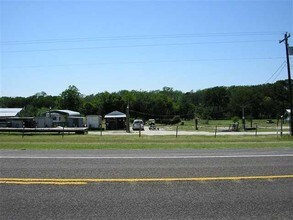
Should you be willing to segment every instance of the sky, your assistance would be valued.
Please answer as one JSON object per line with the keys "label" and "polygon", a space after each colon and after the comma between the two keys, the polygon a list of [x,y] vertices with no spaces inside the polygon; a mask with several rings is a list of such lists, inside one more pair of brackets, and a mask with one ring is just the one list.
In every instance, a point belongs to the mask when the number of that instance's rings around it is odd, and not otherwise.
{"label": "sky", "polygon": [[151,91],[168,87],[185,92],[194,91],[217,86],[248,85],[257,85],[287,79],[285,48],[284,43],[279,43],[287,32],[292,34],[289,43],[293,44],[293,0],[277,0],[273,1],[263,0],[240,0],[186,1],[182,0],[174,1],[143,1],[139,0],[119,1],[101,1],[97,0],[83,1],[54,0],[50,1],[37,0],[7,1],[0,0],[0,30],[1,34],[0,75],[0,96],[14,97],[18,96],[27,97],[43,91],[50,95],[58,95],[70,85],[75,85],[84,96],[106,91],[111,92],[126,90]]}

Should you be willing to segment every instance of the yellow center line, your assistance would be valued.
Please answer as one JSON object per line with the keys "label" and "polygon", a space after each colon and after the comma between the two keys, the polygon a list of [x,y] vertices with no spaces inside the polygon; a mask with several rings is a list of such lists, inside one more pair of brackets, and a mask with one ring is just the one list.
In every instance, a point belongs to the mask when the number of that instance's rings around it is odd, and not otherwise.
{"label": "yellow center line", "polygon": [[49,181],[0,181],[0,184],[8,184],[25,185],[85,185],[88,183],[86,182],[65,182]]}
{"label": "yellow center line", "polygon": [[226,181],[249,180],[265,180],[278,179],[293,178],[293,173],[288,175],[281,175],[259,176],[243,176],[221,177],[188,177],[184,178],[184,177],[180,178],[174,177],[176,178],[115,178],[79,178],[67,179],[58,178],[60,179],[54,178],[0,178],[0,184],[24,184],[22,185],[31,184],[57,185],[84,185],[90,183],[102,183],[106,182],[110,183],[125,182],[169,182],[200,181]]}

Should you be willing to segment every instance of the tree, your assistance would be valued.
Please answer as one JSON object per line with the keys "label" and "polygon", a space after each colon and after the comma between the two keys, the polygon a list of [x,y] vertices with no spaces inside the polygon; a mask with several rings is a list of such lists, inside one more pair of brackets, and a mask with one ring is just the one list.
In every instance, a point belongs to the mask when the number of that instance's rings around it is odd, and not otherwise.
{"label": "tree", "polygon": [[165,87],[160,90],[150,91],[130,91],[124,90],[112,93],[104,92],[83,97],[75,86],[70,86],[58,96],[52,96],[48,95],[44,92],[40,92],[30,97],[0,97],[0,108],[25,108],[21,113],[22,116],[32,116],[41,115],[46,111],[51,108],[67,109],[81,112],[83,114],[99,114],[104,115],[115,110],[125,112],[127,105],[130,105],[131,118],[140,118],[147,119],[151,118],[172,119],[175,115],[179,115],[185,119],[192,119],[195,113],[197,117],[208,119],[229,119],[234,116],[242,117],[242,110],[244,109],[246,117],[259,118],[275,118],[284,114],[289,105],[288,83],[285,79],[272,84],[266,84],[254,86],[243,86],[217,87],[200,90],[195,92],[191,91],[186,93],[179,91],[169,87]]}
{"label": "tree", "polygon": [[41,97],[46,97],[47,96],[46,92],[42,91],[43,92],[39,92],[34,95],[38,98]]}
{"label": "tree", "polygon": [[24,107],[19,114],[20,117],[32,117],[37,115],[38,109],[32,105],[27,105],[26,107],[25,105],[25,109]]}
{"label": "tree", "polygon": [[185,119],[190,119],[194,118],[195,110],[195,106],[192,101],[191,98],[190,93],[187,93],[183,95],[178,105],[179,105],[179,107],[180,115]]}
{"label": "tree", "polygon": [[62,92],[60,96],[59,103],[60,108],[65,109],[76,111],[80,111],[83,105],[81,104],[83,103],[82,96],[77,87],[73,86],[75,85],[70,85],[66,90]]}
{"label": "tree", "polygon": [[93,104],[89,102],[86,102],[83,107],[83,111],[84,115],[96,115],[98,111],[96,106]]}

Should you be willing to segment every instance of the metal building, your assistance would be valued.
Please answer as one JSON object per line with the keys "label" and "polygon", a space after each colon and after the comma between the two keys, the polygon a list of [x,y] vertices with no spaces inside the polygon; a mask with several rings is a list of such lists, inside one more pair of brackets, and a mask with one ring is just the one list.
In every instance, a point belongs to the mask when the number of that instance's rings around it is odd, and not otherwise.
{"label": "metal building", "polygon": [[110,113],[106,115],[105,114],[106,126],[106,130],[125,130],[126,128],[126,114],[123,113],[118,111],[114,111]]}

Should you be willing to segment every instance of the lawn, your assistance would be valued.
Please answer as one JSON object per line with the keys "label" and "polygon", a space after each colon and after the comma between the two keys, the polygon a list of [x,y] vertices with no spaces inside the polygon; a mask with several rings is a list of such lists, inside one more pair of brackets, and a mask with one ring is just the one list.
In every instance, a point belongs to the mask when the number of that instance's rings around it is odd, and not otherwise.
{"label": "lawn", "polygon": [[155,149],[153,148],[162,149],[175,149],[190,148],[194,149],[215,148],[264,148],[287,147],[293,147],[293,139],[291,136],[285,135],[281,137],[273,136],[220,136],[216,137],[200,136],[178,136],[178,139],[174,136],[144,136],[140,137],[132,135],[128,136],[123,136],[105,135],[101,136],[97,135],[64,135],[62,138],[62,135],[25,135],[24,137],[20,134],[0,134],[0,149]]}
{"label": "lawn", "polygon": [[[280,132],[280,127],[281,127],[280,123],[276,120],[272,120],[273,123],[267,123],[267,119],[257,119],[253,120],[246,120],[246,128],[250,128],[251,127],[255,128],[257,126],[258,131],[261,132],[271,132],[279,130]],[[204,131],[213,132],[215,129],[217,125],[218,129],[223,129],[228,130],[231,125],[233,124],[233,120],[199,120],[198,123],[198,130],[200,131]],[[174,130],[175,132],[177,125],[179,128],[179,130],[186,131],[194,131],[195,129],[195,122],[194,120],[191,120],[187,121],[182,121],[181,123],[174,125],[158,125],[159,128],[162,128],[166,130]],[[286,132],[289,130],[288,123],[284,123],[283,126],[283,131]],[[240,119],[239,123],[239,127],[240,131],[243,131],[242,127],[242,123]]]}

